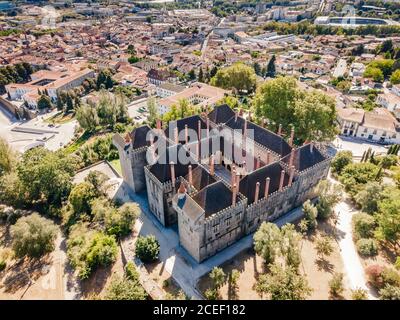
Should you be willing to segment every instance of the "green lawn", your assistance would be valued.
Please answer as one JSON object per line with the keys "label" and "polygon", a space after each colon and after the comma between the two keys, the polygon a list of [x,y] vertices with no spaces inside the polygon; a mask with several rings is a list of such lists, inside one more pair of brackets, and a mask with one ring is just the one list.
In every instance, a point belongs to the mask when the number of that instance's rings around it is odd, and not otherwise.
{"label": "green lawn", "polygon": [[120,176],[122,176],[122,170],[121,166],[120,161],[119,159],[115,159],[115,160],[110,161],[111,166],[117,171]]}

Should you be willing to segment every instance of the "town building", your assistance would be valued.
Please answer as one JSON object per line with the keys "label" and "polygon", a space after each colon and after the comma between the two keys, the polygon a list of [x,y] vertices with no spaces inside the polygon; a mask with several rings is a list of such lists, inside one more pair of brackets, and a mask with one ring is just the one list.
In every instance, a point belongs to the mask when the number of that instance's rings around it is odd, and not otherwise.
{"label": "town building", "polygon": [[[276,134],[253,123],[225,105],[215,107],[209,114],[205,113],[170,122],[166,127],[158,119],[156,129],[145,126],[135,129],[124,138],[117,133],[113,138],[113,143],[119,150],[123,179],[136,193],[146,191],[150,210],[163,226],[168,227],[177,225],[181,245],[197,262],[201,262],[256,230],[263,221],[274,221],[306,200],[314,197],[314,188],[320,180],[326,178],[330,164],[330,158],[322,147],[310,142],[298,148],[292,144],[294,137],[293,129],[288,143],[280,134]],[[176,155],[184,155],[188,161],[184,163]],[[160,151],[161,143],[166,147]]]}

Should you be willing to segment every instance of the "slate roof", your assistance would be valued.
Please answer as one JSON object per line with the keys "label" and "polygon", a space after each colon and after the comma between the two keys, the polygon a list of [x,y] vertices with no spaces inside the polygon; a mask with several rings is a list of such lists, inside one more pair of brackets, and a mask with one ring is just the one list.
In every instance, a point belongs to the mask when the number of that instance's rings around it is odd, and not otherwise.
{"label": "slate roof", "polygon": [[[280,177],[282,169],[283,169],[279,162],[276,162],[261,168],[242,178],[239,184],[239,192],[248,198],[248,204],[254,203],[255,197],[256,183],[260,182],[259,200],[260,199],[264,198],[265,188],[265,182],[267,177],[270,177],[269,194],[270,194],[278,190],[279,188]],[[287,186],[289,179],[289,175],[285,172],[283,187]]]}
{"label": "slate roof", "polygon": [[150,145],[150,141],[146,141],[147,133],[152,130],[149,126],[145,125],[134,129],[130,134],[130,136],[132,140],[131,145],[132,143],[132,148],[135,149]]}
{"label": "slate roof", "polygon": [[178,198],[178,194],[177,194],[173,197],[176,202],[178,207],[183,210],[188,217],[194,221],[198,219],[204,212],[204,211],[191,197],[186,194],[184,198],[180,199]]}
{"label": "slate roof", "polygon": [[[254,134],[254,141],[275,152],[282,156],[285,156],[290,153],[291,149],[290,145],[281,137],[278,135],[247,120],[247,130],[253,130]],[[235,117],[233,117],[225,124],[229,127],[235,130],[241,130],[243,134],[245,121],[242,117],[238,116],[235,122]]]}
{"label": "slate roof", "polygon": [[[219,181],[214,183],[207,186],[193,196],[193,200],[195,200],[205,212],[206,218],[232,205],[232,192],[223,182]],[[238,195],[236,201],[238,201],[239,197]]]}
{"label": "slate roof", "polygon": [[205,121],[198,115],[194,115],[186,118],[180,119],[176,121],[171,121],[168,126],[164,131],[166,135],[170,139],[175,142],[174,131],[177,126],[178,130],[179,138],[179,142],[183,144],[185,143],[185,139],[184,134],[180,133],[185,131],[185,125],[187,125],[189,130],[190,129],[196,131],[196,135],[197,136],[193,137],[190,136],[189,141],[191,140],[192,142],[198,140],[198,122],[200,119],[201,125],[201,129],[206,129],[207,125]]}
{"label": "slate roof", "polygon": [[208,114],[209,119],[216,124],[225,123],[231,118],[235,116],[235,112],[226,104],[224,104],[219,106],[215,106],[213,110]]}
{"label": "slate roof", "polygon": [[[203,167],[199,166],[193,169],[193,164],[192,166],[192,181],[193,185],[196,190],[200,190],[207,186],[208,185],[213,183],[217,180],[207,172]],[[188,181],[189,181],[189,176],[187,173],[187,175],[183,177]]]}
{"label": "slate roof", "polygon": [[[311,167],[316,164],[326,159],[327,158],[323,155],[321,153],[314,145],[312,153],[311,151],[311,144],[307,144],[295,150],[294,160],[293,161],[293,165],[295,166],[296,170],[300,172],[306,169]],[[282,157],[282,162],[289,164],[290,158],[290,154],[283,158]]]}

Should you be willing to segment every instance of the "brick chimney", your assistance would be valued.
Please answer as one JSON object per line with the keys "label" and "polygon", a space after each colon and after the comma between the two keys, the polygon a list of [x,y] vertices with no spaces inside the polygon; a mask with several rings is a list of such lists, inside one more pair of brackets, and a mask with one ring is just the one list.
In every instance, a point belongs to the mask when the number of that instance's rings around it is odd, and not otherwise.
{"label": "brick chimney", "polygon": [[194,185],[193,184],[192,170],[192,166],[190,164],[188,167],[188,177],[190,186]]}
{"label": "brick chimney", "polygon": [[277,134],[280,135],[282,134],[282,124],[279,124],[278,130]]}
{"label": "brick chimney", "polygon": [[175,143],[178,144],[179,143],[178,128],[179,127],[175,127],[174,130],[175,139]]}
{"label": "brick chimney", "polygon": [[210,127],[208,115],[206,119],[207,129],[207,139],[209,137],[209,133]]}
{"label": "brick chimney", "polygon": [[244,123],[244,127],[243,134],[245,140],[247,136],[247,119],[243,120],[245,121]]}
{"label": "brick chimney", "polygon": [[162,121],[159,119],[157,119],[156,122],[156,128],[159,130],[163,129],[162,128]]}
{"label": "brick chimney", "polygon": [[186,123],[185,128],[185,143],[188,144],[188,126]]}
{"label": "brick chimney", "polygon": [[236,204],[237,189],[237,185],[235,183],[232,188],[232,206],[235,206]]}
{"label": "brick chimney", "polygon": [[265,191],[264,196],[266,200],[268,198],[269,190],[270,183],[270,179],[271,178],[267,177],[265,183]]}
{"label": "brick chimney", "polygon": [[267,151],[266,160],[266,165],[268,165],[270,163],[271,153],[270,151]]}
{"label": "brick chimney", "polygon": [[214,155],[211,155],[210,158],[210,173],[213,177],[214,175],[214,168],[215,170],[214,165]]}
{"label": "brick chimney", "polygon": [[233,166],[231,173],[231,185],[234,185],[235,184],[236,174],[236,170]]}
{"label": "brick chimney", "polygon": [[244,172],[245,171],[246,172],[247,171],[246,168],[246,161],[244,160],[242,164]]}
{"label": "brick chimney", "polygon": [[185,186],[183,182],[181,182],[177,193],[178,193],[178,199],[183,199],[186,195],[186,190]]}
{"label": "brick chimney", "polygon": [[196,150],[197,156],[200,162],[201,157],[200,152],[200,144],[201,144],[199,140],[196,146]]}
{"label": "brick chimney", "polygon": [[290,170],[289,182],[288,185],[290,186],[292,185],[294,174],[295,168],[296,167],[292,166],[291,165]]}
{"label": "brick chimney", "polygon": [[198,138],[200,142],[201,139],[201,120],[198,120]]}
{"label": "brick chimney", "polygon": [[237,122],[238,116],[238,111],[235,111],[235,122]]}
{"label": "brick chimney", "polygon": [[260,167],[260,155],[258,155],[257,158],[256,165],[256,169],[259,169]]}
{"label": "brick chimney", "polygon": [[283,170],[281,171],[280,180],[279,187],[279,191],[282,191],[283,189],[283,185],[284,181],[285,171]]}
{"label": "brick chimney", "polygon": [[257,182],[256,185],[255,194],[255,198],[254,202],[257,203],[259,198],[260,182]]}
{"label": "brick chimney", "polygon": [[294,159],[295,154],[295,150],[293,147],[290,154],[289,163],[289,167],[292,167]]}
{"label": "brick chimney", "polygon": [[171,161],[170,163],[171,177],[172,185],[175,189],[175,173],[174,162]]}
{"label": "brick chimney", "polygon": [[294,128],[292,125],[290,138],[289,142],[290,146],[294,147],[293,146],[294,136]]}
{"label": "brick chimney", "polygon": [[314,148],[312,141],[310,144],[310,151],[312,154],[313,150],[313,146]]}

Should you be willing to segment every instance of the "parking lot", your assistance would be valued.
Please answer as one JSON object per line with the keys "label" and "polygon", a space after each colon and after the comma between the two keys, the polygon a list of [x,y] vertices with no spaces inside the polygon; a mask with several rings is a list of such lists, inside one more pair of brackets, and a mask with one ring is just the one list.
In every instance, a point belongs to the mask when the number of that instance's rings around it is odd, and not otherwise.
{"label": "parking lot", "polygon": [[133,102],[128,105],[128,112],[129,116],[133,119],[135,123],[139,123],[140,124],[144,122],[147,118],[148,117],[147,102],[147,98],[144,98]]}

